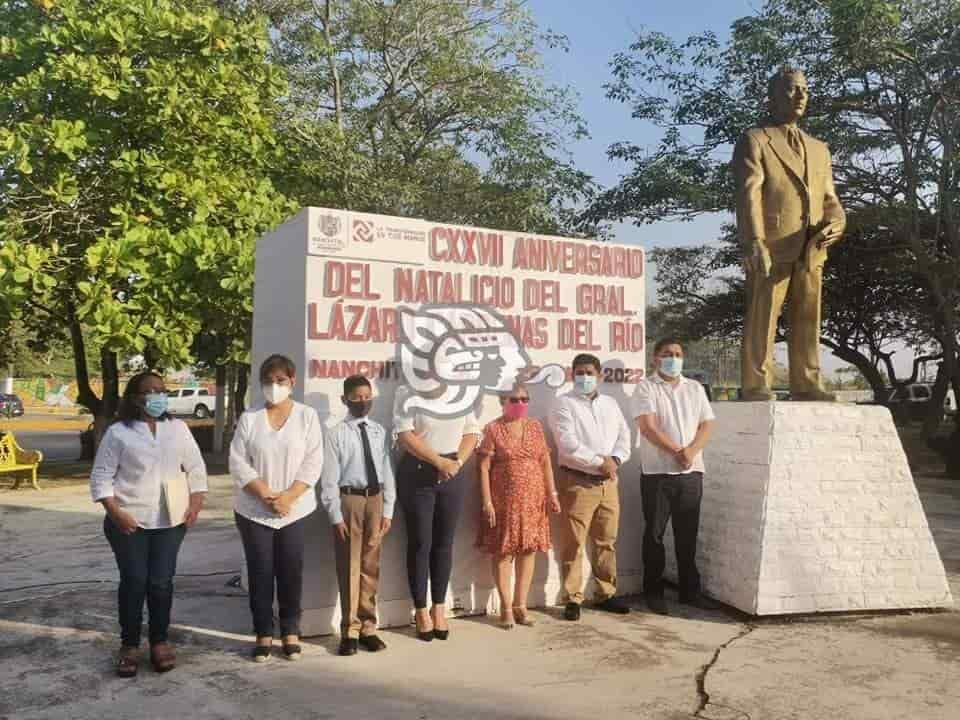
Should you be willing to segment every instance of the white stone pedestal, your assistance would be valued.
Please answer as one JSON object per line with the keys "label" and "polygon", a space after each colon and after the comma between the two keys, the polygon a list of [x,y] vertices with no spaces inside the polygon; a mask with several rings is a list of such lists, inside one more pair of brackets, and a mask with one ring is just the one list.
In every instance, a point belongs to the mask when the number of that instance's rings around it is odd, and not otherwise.
{"label": "white stone pedestal", "polygon": [[[949,585],[890,413],[886,408],[843,404],[786,402],[782,403],[716,403],[716,431],[708,450],[697,559],[706,593],[747,613],[759,615],[817,612],[942,607],[952,605]],[[675,573],[672,546],[668,550],[668,573]]]}

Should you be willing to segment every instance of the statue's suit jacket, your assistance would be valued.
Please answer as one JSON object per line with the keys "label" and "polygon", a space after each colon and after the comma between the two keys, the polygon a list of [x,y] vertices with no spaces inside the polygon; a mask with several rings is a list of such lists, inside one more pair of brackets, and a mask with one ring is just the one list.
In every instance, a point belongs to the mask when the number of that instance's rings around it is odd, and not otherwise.
{"label": "statue's suit jacket", "polygon": [[[756,238],[763,238],[774,263],[792,263],[801,258],[809,237],[830,222],[845,224],[845,216],[834,187],[829,147],[825,144],[800,130],[806,153],[806,165],[788,145],[784,132],[778,127],[762,127],[749,130],[741,138],[734,151],[733,166],[737,186],[736,209],[738,232],[741,243],[748,253]],[[820,266],[827,255],[824,249],[816,261]]]}

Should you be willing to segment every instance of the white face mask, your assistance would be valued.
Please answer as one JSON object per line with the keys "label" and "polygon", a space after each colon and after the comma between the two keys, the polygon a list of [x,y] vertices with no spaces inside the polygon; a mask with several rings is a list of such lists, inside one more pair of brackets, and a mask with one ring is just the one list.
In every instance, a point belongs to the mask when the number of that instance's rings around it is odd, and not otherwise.
{"label": "white face mask", "polygon": [[263,395],[268,404],[275,405],[283,402],[289,397],[292,387],[288,384],[284,384],[274,383],[272,384],[264,384],[262,387]]}

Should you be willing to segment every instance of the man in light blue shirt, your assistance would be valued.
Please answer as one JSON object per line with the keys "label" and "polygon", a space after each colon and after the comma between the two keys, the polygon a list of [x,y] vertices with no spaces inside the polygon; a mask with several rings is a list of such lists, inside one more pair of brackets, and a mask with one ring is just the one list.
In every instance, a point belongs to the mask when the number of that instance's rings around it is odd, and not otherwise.
{"label": "man in light blue shirt", "polygon": [[391,525],[396,495],[396,488],[387,433],[381,425],[368,417],[373,402],[371,384],[364,376],[354,375],[345,380],[342,400],[348,409],[348,416],[327,434],[321,485],[321,501],[333,525],[337,572],[341,602],[341,655],[355,655],[360,645],[372,653],[385,649],[386,645],[377,635],[376,594],[378,585],[381,543]]}

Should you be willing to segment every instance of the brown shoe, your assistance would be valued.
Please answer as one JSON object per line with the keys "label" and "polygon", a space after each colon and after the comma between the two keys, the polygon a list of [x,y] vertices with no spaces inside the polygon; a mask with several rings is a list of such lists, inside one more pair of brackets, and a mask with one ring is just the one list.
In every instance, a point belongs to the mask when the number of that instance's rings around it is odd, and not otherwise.
{"label": "brown shoe", "polygon": [[139,648],[130,646],[121,646],[116,658],[115,665],[116,674],[122,678],[131,678],[137,676],[139,661]]}
{"label": "brown shoe", "polygon": [[173,646],[166,642],[160,642],[151,646],[151,661],[156,672],[161,673],[169,672],[175,668],[176,664],[176,658]]}

